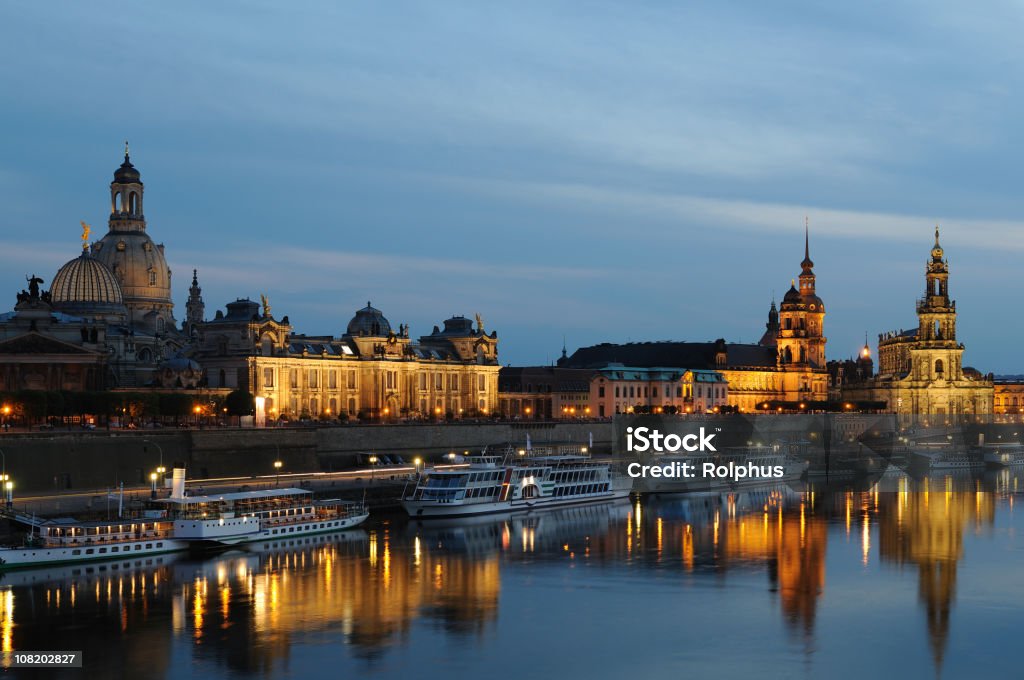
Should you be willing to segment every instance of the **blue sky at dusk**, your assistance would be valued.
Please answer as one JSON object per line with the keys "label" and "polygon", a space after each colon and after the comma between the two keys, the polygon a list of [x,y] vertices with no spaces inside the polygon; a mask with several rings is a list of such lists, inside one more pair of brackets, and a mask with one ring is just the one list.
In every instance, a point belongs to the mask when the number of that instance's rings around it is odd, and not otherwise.
{"label": "blue sky at dusk", "polygon": [[808,216],[830,358],[852,356],[868,334],[913,326],[935,222],[941,224],[967,364],[998,373],[1024,373],[1017,342],[1024,329],[1018,301],[1024,234],[1021,160],[1024,56],[1018,35],[1024,12],[1019,3],[882,2],[616,3],[56,3],[0,5],[0,201],[0,309],[11,309],[28,272],[47,278],[79,251],[79,220],[105,232],[109,184],[127,138],[144,183],[150,235],[166,245],[180,321],[192,268],[198,268],[209,315],[235,297],[269,296],[276,317],[287,314],[298,332],[338,334],[367,299],[418,336],[450,315],[480,313],[499,334],[502,363],[547,363],[561,350],[603,341],[671,339],[757,341],[773,294],[781,300],[802,259],[804,217]]}

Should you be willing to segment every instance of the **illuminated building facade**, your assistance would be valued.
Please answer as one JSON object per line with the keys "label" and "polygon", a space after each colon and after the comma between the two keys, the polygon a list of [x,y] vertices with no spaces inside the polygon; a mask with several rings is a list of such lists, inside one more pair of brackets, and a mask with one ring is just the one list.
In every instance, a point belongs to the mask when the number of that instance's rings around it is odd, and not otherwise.
{"label": "illuminated building facade", "polygon": [[[778,308],[772,303],[765,332],[757,344],[729,343],[722,339],[711,342],[645,342],[622,344],[605,343],[580,349],[559,361],[559,366],[604,371],[620,366],[651,371],[675,371],[682,377],[689,371],[717,373],[725,380],[725,386],[714,388],[710,410],[719,405],[719,391],[725,389],[727,406],[745,412],[761,410],[768,404],[784,404],[787,409],[822,407],[828,398],[828,373],[826,368],[824,327],[825,305],[816,292],[816,278],[809,252],[809,236],[805,230],[805,253],[802,261],[798,288],[795,279]],[[696,404],[684,402],[677,405],[698,411]],[[612,403],[606,403],[606,416],[616,412]],[[620,396],[619,412],[624,412],[628,405]]]}
{"label": "illuminated building facade", "polygon": [[963,343],[958,340],[956,327],[957,315],[956,304],[949,296],[949,267],[939,240],[939,231],[936,227],[935,240],[925,271],[926,288],[924,296],[917,301],[918,327],[910,330],[885,333],[879,336],[878,373],[874,378],[857,384],[847,384],[843,391],[844,399],[885,402],[889,411],[901,414],[991,414],[993,407],[993,382],[991,376],[982,376],[977,370],[962,366]]}
{"label": "illuminated building facade", "polygon": [[389,420],[405,418],[454,418],[495,414],[498,404],[497,332],[486,333],[478,316],[476,324],[464,317],[452,317],[414,343],[404,323],[394,330],[381,311],[369,305],[357,311],[340,337],[295,334],[287,316],[277,320],[265,297],[261,305],[245,298],[228,304],[225,312],[218,311],[212,320],[195,322],[195,358],[206,369],[209,388],[244,389],[254,393],[266,417],[313,418],[344,416]]}

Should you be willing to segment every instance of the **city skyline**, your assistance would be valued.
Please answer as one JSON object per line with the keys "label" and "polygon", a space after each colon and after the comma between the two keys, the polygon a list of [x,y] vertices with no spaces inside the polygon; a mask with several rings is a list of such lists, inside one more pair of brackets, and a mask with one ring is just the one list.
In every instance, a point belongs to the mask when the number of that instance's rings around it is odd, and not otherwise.
{"label": "city skyline", "polygon": [[[1007,339],[1020,331],[1021,321],[1005,313],[1013,287],[1021,209],[1010,170],[1015,164],[1014,93],[1001,80],[1019,70],[999,38],[1011,23],[997,8],[951,33],[966,17],[953,7],[930,6],[928,20],[890,7],[880,17],[854,8],[832,9],[828,16],[792,4],[772,14],[707,7],[680,13],[653,4],[625,14],[605,4],[589,18],[535,5],[508,17],[498,8],[456,17],[412,4],[397,19],[362,7],[343,14],[292,13],[285,23],[269,5],[244,18],[196,8],[199,22],[144,8],[129,18],[97,8],[3,10],[8,32],[1,82],[16,96],[0,119],[14,132],[1,142],[0,189],[5,200],[0,281],[12,307],[26,273],[48,277],[76,253],[81,219],[103,234],[107,184],[126,136],[146,185],[150,233],[168,248],[176,307],[183,307],[192,268],[198,268],[210,315],[232,299],[265,293],[301,332],[337,334],[366,299],[418,336],[449,315],[480,313],[502,335],[501,364],[545,364],[557,359],[564,337],[570,349],[605,341],[675,340],[757,342],[772,298],[780,299],[799,270],[805,215],[822,296],[830,307],[825,323],[829,359],[851,357],[868,337],[913,323],[913,308],[936,221],[951,261],[951,297],[957,299],[967,364],[987,373],[1023,373]],[[947,93],[914,85],[922,77],[948,81]],[[271,24],[292,52],[260,38]],[[35,61],[14,59],[40,42],[49,46]],[[629,59],[613,58],[601,40],[614,42]],[[966,48],[978,58],[963,65],[954,56]],[[710,25],[727,26],[711,40],[700,33]]]}

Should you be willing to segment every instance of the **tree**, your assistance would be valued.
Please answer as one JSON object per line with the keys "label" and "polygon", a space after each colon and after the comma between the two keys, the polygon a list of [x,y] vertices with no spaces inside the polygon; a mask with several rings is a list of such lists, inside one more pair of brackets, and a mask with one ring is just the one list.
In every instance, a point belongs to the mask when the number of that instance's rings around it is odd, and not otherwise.
{"label": "tree", "polygon": [[255,411],[255,401],[254,396],[249,392],[241,389],[230,392],[226,397],[224,401],[225,406],[228,410],[228,414],[234,416],[247,416],[252,415]]}

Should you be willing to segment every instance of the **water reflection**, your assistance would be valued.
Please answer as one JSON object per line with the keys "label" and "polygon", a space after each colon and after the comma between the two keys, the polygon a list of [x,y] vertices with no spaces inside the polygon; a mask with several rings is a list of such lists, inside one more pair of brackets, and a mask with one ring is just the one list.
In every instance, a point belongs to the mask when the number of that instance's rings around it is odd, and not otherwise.
{"label": "water reflection", "polygon": [[[514,577],[536,569],[601,568],[572,575],[577,581],[612,578],[620,588],[648,582],[650,575],[671,576],[661,588],[686,589],[703,582],[727,586],[734,574],[738,579],[763,573],[779,621],[807,655],[812,651],[828,572],[845,582],[905,578],[905,566],[915,570],[926,634],[936,671],[949,649],[959,567],[965,553],[965,534],[989,536],[999,513],[1011,515],[1018,472],[954,475],[915,480],[904,475],[885,475],[869,488],[793,488],[783,485],[450,522],[408,523],[403,517],[379,519],[362,531],[261,544],[202,562],[174,557],[7,573],[0,578],[0,643],[4,649],[85,649],[88,668],[98,675],[172,677],[193,671],[179,665],[187,662],[207,673],[275,674],[312,649],[322,664],[384,664],[426,631],[479,645],[509,643],[498,634],[503,598],[529,599],[532,596]],[[500,633],[516,636],[517,619]],[[838,609],[855,604],[838,600],[828,602]]]}

